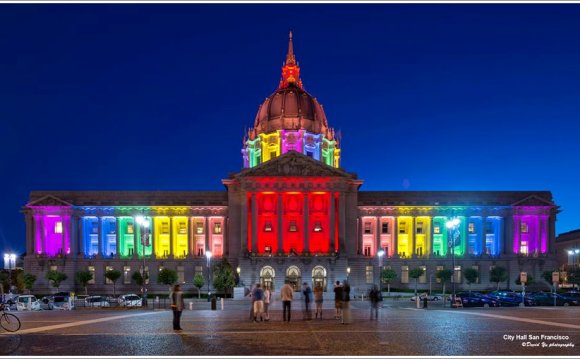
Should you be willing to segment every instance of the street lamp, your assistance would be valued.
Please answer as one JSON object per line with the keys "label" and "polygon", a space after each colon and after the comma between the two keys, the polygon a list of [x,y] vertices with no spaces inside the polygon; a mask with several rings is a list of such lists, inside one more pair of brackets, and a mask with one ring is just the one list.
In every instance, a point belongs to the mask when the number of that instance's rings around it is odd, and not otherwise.
{"label": "street lamp", "polygon": [[381,272],[380,274],[381,266],[381,259],[384,254],[385,254],[385,251],[381,249],[377,252],[378,262],[378,286],[380,290],[380,280]]}
{"label": "street lamp", "polygon": [[12,269],[15,269],[16,255],[17,254],[11,253],[5,253],[4,256],[4,269],[8,268],[9,270],[9,293],[11,293],[11,289]]}
{"label": "street lamp", "polygon": [[211,280],[210,273],[210,265],[212,254],[212,252],[210,251],[206,251],[205,256],[206,254],[207,262],[207,267],[208,285],[208,302],[210,299],[210,278]]}
{"label": "street lamp", "polygon": [[457,232],[457,228],[461,221],[456,217],[446,222],[446,226],[448,230],[448,246],[451,250],[452,258],[452,296],[451,306],[452,308],[455,300],[455,255],[454,256],[455,241]]}
{"label": "street lamp", "polygon": [[141,246],[142,262],[143,260],[141,273],[142,275],[142,293],[143,303],[146,307],[147,305],[146,278],[145,265],[145,246],[149,246],[149,230],[150,224],[149,220],[142,216],[137,216],[136,221],[141,227],[141,236],[140,240]]}
{"label": "street lamp", "polygon": [[346,270],[347,274],[347,280],[349,280],[349,277],[351,270],[350,266],[349,268],[348,266]]}

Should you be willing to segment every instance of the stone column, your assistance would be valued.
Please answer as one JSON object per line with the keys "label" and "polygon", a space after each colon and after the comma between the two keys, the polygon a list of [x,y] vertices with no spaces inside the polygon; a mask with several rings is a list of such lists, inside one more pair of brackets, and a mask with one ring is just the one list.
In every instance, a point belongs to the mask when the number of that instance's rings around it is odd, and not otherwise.
{"label": "stone column", "polygon": [[487,217],[488,216],[484,215],[482,217],[482,228],[480,232],[482,237],[480,240],[481,254],[486,254],[486,240],[487,232],[486,234],[487,222]]}
{"label": "stone column", "polygon": [[282,192],[279,192],[277,198],[277,203],[278,207],[277,214],[278,223],[277,240],[277,251],[282,252],[283,252],[283,234],[285,229],[283,227],[283,197]]}
{"label": "stone column", "polygon": [[[98,232],[97,230],[98,241],[97,258],[102,258],[103,254],[106,256],[107,253],[103,253],[103,239],[102,220],[102,216],[98,216]],[[85,232],[83,228],[84,227],[80,227],[83,229],[82,231],[83,235]],[[84,225],[84,221],[81,221],[82,225]]]}
{"label": "stone column", "polygon": [[346,251],[347,246],[346,245],[346,210],[345,206],[346,198],[345,194],[342,191],[339,196],[339,246],[336,251]]}
{"label": "stone column", "polygon": [[173,227],[174,223],[174,219],[172,216],[168,216],[169,220],[169,242],[170,246],[168,258],[171,259],[175,257],[175,249],[174,240],[176,240],[174,233]]}
{"label": "stone column", "polygon": [[256,254],[257,250],[257,218],[258,214],[257,207],[257,194],[254,192],[252,192],[251,197],[252,224],[251,233],[251,247],[252,245],[251,252]]}
{"label": "stone column", "polygon": [[398,251],[398,223],[397,216],[393,216],[394,220],[393,221],[392,243],[393,245],[393,256],[394,260],[399,258]]}
{"label": "stone column", "polygon": [[79,250],[79,241],[80,237],[78,234],[78,216],[72,212],[70,219],[69,228],[70,228],[69,237],[70,254],[72,258],[77,258]]}
{"label": "stone column", "polygon": [[335,234],[335,199],[334,192],[330,192],[329,215],[329,248],[330,252],[332,252],[336,251]]}
{"label": "stone column", "polygon": [[35,251],[34,250],[35,232],[34,223],[32,216],[28,211],[25,216],[26,230],[26,252],[28,256],[32,255]]}
{"label": "stone column", "polygon": [[307,252],[310,250],[309,245],[309,234],[310,230],[309,221],[309,205],[308,192],[304,192],[304,235],[303,252]]}
{"label": "stone column", "polygon": [[[380,243],[381,245],[381,227],[380,216],[376,216],[376,235],[375,240],[376,244],[376,249],[375,254],[378,254],[378,251],[382,249]],[[387,255],[386,252],[385,255]]]}
{"label": "stone column", "polygon": [[248,216],[248,204],[247,197],[244,192],[240,195],[241,201],[241,222],[240,243],[241,255],[245,255],[248,251],[248,243],[249,235],[247,230]]}
{"label": "stone column", "polygon": [[204,217],[205,235],[205,251],[211,251],[210,244],[209,236],[210,232],[210,226],[209,217],[207,216]]}
{"label": "stone column", "polygon": [[195,250],[195,227],[194,225],[195,223],[192,216],[187,216],[188,226],[188,238],[189,256],[192,260],[196,255]]}
{"label": "stone column", "polygon": [[120,227],[121,229],[119,218],[117,217],[115,217],[115,221],[116,229],[115,233],[116,247],[116,252],[114,257],[118,259],[121,255],[120,240]]}

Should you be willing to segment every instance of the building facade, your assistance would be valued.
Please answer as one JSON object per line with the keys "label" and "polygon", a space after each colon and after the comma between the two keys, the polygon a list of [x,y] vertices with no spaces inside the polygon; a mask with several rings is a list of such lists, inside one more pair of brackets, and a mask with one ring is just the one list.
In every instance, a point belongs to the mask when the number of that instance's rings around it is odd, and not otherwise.
{"label": "building facade", "polygon": [[399,273],[392,286],[413,287],[415,282],[408,275],[414,267],[426,270],[418,280],[421,288],[438,288],[435,272],[442,269],[453,269],[455,282],[461,286],[464,281],[462,273],[466,268],[477,268],[481,278],[471,287],[482,289],[490,287],[489,272],[495,265],[508,268],[509,278],[503,286],[509,288],[520,271],[526,271],[538,278],[543,270],[557,267],[555,252],[555,223],[558,209],[548,191],[439,192],[382,191],[376,192],[360,191],[364,181],[340,166],[341,149],[340,138],[328,124],[323,107],[314,97],[304,90],[290,35],[288,52],[279,86],[260,106],[253,126],[245,135],[242,151],[242,170],[221,181],[227,190],[212,192],[147,192],[33,191],[24,209],[27,247],[24,270],[37,274],[36,291],[48,291],[49,284],[44,275],[48,270],[64,271],[71,279],[62,283],[61,289],[75,290],[74,274],[87,269],[95,274],[89,290],[96,293],[113,292],[113,285],[104,277],[108,269],[120,270],[124,274],[116,286],[119,291],[138,291],[140,287],[132,280],[132,273],[145,271],[150,277],[149,292],[165,292],[167,288],[157,283],[155,274],[162,268],[174,269],[186,290],[193,290],[193,278],[198,273],[207,274],[207,251],[212,253],[210,265],[225,258],[237,269],[241,283],[247,286],[259,282],[278,290],[286,279],[294,283],[320,283],[328,291],[336,280],[349,280],[356,291],[366,291],[371,284],[378,282],[380,269],[389,267]]}

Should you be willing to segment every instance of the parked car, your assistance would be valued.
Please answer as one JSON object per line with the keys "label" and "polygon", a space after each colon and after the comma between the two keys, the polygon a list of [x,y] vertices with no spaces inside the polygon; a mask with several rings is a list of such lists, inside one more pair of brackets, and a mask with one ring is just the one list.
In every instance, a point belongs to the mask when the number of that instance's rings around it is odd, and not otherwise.
{"label": "parked car", "polygon": [[142,298],[135,294],[127,294],[125,295],[121,295],[118,300],[120,306],[131,307],[141,307],[142,305]]}
{"label": "parked car", "polygon": [[[438,295],[426,295],[422,294],[420,295],[419,296],[419,300],[422,301],[423,301],[426,296],[428,300],[429,301],[438,301],[443,299],[442,296]],[[416,301],[416,297],[414,296],[409,299],[412,301]]]}
{"label": "parked car", "polygon": [[562,306],[577,305],[580,298],[576,298],[575,300],[571,298],[569,299],[561,295],[547,292],[538,292],[530,294],[530,297],[535,301],[536,305],[547,306],[554,306],[554,299],[556,299],[556,306]]}
{"label": "parked car", "polygon": [[461,299],[463,307],[496,307],[500,306],[500,302],[497,300],[487,295],[482,294],[478,292],[460,292],[455,295]]}
{"label": "parked car", "polygon": [[86,307],[110,307],[110,304],[107,298],[108,297],[98,296],[88,296],[84,301],[85,308]]}
{"label": "parked car", "polygon": [[68,296],[57,295],[48,296],[44,297],[39,301],[40,303],[41,309],[46,310],[70,310],[75,308],[75,306]]}
{"label": "parked car", "polygon": [[40,301],[33,295],[21,295],[17,297],[16,302],[16,308],[18,311],[35,310],[41,310]]}
{"label": "parked car", "polygon": [[580,292],[574,291],[569,291],[569,292],[561,294],[562,297],[568,300],[570,305],[574,305],[576,306],[580,305]]}
{"label": "parked car", "polygon": [[[500,306],[519,306],[522,302],[522,298],[521,294],[511,291],[492,291],[488,296],[496,300],[500,303]],[[523,301],[525,306],[531,306],[535,305],[535,301],[531,298],[529,296],[525,296]]]}

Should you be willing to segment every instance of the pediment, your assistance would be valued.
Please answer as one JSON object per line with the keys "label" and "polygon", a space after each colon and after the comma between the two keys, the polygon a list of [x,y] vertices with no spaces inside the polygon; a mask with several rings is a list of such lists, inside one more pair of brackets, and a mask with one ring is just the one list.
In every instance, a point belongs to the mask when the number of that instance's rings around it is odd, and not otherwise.
{"label": "pediment", "polygon": [[255,167],[243,170],[234,176],[237,177],[266,177],[270,176],[283,177],[332,177],[355,178],[355,175],[348,173],[341,169],[334,168],[314,159],[295,151],[291,151],[278,157],[261,164]]}
{"label": "pediment", "polygon": [[542,198],[536,195],[532,195],[523,199],[512,204],[512,206],[554,206],[554,203],[553,203]]}
{"label": "pediment", "polygon": [[41,198],[28,203],[26,206],[28,207],[49,206],[64,206],[69,207],[74,205],[70,203],[51,195],[48,195]]}

